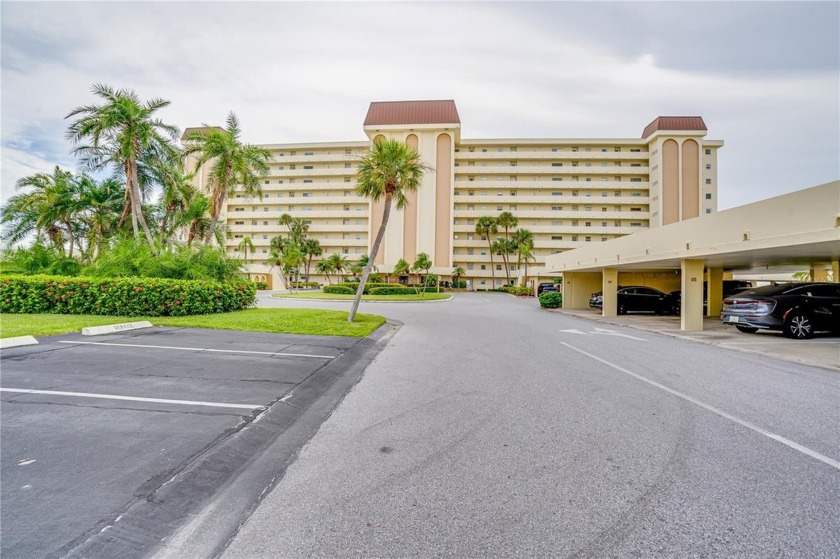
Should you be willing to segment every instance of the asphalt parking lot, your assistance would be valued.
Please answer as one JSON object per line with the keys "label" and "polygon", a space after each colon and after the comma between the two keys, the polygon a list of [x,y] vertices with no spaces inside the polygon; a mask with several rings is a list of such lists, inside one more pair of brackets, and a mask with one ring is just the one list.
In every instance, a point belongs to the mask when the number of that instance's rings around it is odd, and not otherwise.
{"label": "asphalt parking lot", "polygon": [[[93,337],[70,335],[42,338],[39,345],[3,350],[0,386],[2,425],[2,505],[0,553],[4,558],[58,556],[145,556],[180,530],[184,540],[200,534],[208,553],[222,546],[243,515],[248,513],[362,373],[381,346],[384,330],[369,338],[322,337],[156,327],[133,332]],[[183,531],[207,507],[203,526]],[[224,498],[224,507],[211,505]]]}

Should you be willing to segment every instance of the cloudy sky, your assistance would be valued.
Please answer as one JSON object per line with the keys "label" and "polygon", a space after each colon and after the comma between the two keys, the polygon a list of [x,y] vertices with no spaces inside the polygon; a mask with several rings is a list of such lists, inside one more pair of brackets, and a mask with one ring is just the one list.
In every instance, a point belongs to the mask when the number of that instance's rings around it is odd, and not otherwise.
{"label": "cloudy sky", "polygon": [[165,2],[2,2],[0,35],[2,115],[2,202],[12,195],[17,178],[55,166],[76,167],[64,137],[66,114],[76,106],[94,102],[89,90],[93,82],[134,89],[143,98],[162,97],[172,102],[161,117],[179,127],[221,123],[230,110],[240,117],[247,141],[258,143],[365,140],[361,125],[370,100],[454,99],[460,112],[464,138],[538,138],[636,137],[656,115],[703,115],[711,138],[726,141],[719,158],[720,205],[723,209],[840,178],[840,4],[836,2],[586,3],[562,2],[463,3]]}

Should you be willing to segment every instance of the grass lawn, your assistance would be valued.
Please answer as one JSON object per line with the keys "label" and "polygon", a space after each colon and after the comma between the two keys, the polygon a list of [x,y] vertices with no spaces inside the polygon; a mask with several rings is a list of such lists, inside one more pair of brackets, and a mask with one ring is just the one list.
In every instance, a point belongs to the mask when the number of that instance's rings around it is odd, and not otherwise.
{"label": "grass lawn", "polygon": [[28,335],[39,336],[78,332],[84,327],[143,320],[147,320],[157,326],[173,326],[280,333],[366,337],[386,321],[378,315],[357,314],[355,323],[347,323],[347,312],[315,309],[248,309],[228,313],[179,317],[125,317],[81,315],[33,314],[0,314],[0,338]]}
{"label": "grass lawn", "polygon": [[[387,295],[363,295],[362,301],[411,301],[416,302],[431,301],[449,299],[452,295],[448,293],[427,293],[423,294]],[[329,300],[352,301],[355,295],[345,294],[335,294],[318,292],[277,293],[272,295],[272,297],[279,298],[288,298]]]}

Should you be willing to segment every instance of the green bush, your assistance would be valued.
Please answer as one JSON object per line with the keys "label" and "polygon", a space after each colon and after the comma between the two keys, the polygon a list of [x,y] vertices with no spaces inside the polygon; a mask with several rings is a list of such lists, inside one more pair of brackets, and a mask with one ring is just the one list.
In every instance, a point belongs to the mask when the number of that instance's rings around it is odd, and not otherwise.
{"label": "green bush", "polygon": [[467,284],[466,280],[460,280],[458,281],[453,281],[452,284],[452,288],[459,289],[466,289],[467,285]]}
{"label": "green bush", "polygon": [[298,289],[316,289],[321,286],[316,282],[290,282],[290,287]]}
{"label": "green bush", "polygon": [[[370,294],[370,290],[375,288],[386,287],[404,287],[400,284],[390,283],[370,282],[366,282],[363,294]],[[358,288],[359,282],[344,282],[337,285],[346,287],[351,288],[354,294]]]}
{"label": "green bush", "polygon": [[541,307],[546,308],[557,308],[561,306],[562,302],[562,294],[555,292],[544,292],[539,296],[539,300]]}
{"label": "green bush", "polygon": [[253,304],[255,299],[256,285],[248,280],[217,282],[198,280],[176,280],[149,278],[105,278],[50,276],[5,276],[0,279],[0,313],[39,313],[138,316],[179,316],[227,312],[243,309]]}
{"label": "green bush", "polygon": [[374,295],[397,295],[414,294],[415,290],[411,288],[400,286],[402,287],[378,287],[372,288],[369,292],[369,294]]}
{"label": "green bush", "polygon": [[254,281],[257,290],[264,290],[268,289],[268,285],[267,282],[261,281]]}
{"label": "green bush", "polygon": [[328,285],[323,288],[323,293],[328,294],[347,294],[352,295],[356,293],[356,289],[345,285]]}

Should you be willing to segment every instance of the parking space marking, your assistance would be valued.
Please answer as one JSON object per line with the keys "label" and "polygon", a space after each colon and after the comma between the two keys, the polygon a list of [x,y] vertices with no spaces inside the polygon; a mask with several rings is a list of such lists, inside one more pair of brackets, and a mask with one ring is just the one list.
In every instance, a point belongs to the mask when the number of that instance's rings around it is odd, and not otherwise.
{"label": "parking space marking", "polygon": [[42,390],[15,388],[0,388],[0,392],[5,392],[27,394],[36,394],[75,397],[145,402],[212,407],[252,409],[257,409],[265,407],[264,405],[248,404],[239,404],[197,401],[134,397],[116,395],[60,391]]}
{"label": "parking space marking", "polygon": [[222,353],[231,353],[252,354],[274,356],[299,357],[329,359],[333,359],[337,356],[307,354],[257,351],[245,350],[237,350],[217,349],[188,347],[166,346],[116,343],[102,342],[72,341],[59,341],[58,343],[70,344],[91,345],[144,348],[187,351]]}
{"label": "parking space marking", "polygon": [[698,406],[719,416],[778,442],[800,452],[840,471],[840,462],[802,445],[760,427],[692,397],[638,374],[632,372],[620,366],[565,342],[559,342],[563,345],[574,351],[589,357],[620,372],[628,375],[686,401]]}

